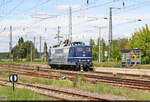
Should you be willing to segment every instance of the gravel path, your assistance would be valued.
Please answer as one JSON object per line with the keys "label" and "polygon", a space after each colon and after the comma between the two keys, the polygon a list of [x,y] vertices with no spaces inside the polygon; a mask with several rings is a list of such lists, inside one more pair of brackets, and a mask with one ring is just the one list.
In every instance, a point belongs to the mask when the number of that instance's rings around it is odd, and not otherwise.
{"label": "gravel path", "polygon": [[116,68],[102,67],[98,67],[94,69],[96,70],[94,71],[100,71],[107,72],[111,72],[122,73],[133,74],[146,75],[150,75],[150,69],[136,69],[132,68],[134,69],[120,68]]}

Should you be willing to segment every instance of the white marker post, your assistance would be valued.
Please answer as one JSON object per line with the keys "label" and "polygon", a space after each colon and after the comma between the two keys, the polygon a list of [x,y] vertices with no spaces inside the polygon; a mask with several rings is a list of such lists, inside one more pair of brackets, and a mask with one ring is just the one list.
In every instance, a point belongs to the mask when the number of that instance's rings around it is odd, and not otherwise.
{"label": "white marker post", "polygon": [[14,83],[18,81],[18,75],[16,74],[10,74],[9,77],[9,81],[12,82],[13,86],[13,92],[15,88]]}

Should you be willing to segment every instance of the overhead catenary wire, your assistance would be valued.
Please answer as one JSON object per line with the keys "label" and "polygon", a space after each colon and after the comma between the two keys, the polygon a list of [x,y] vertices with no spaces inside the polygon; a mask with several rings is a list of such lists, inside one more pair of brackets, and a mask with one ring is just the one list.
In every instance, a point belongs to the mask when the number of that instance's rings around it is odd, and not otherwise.
{"label": "overhead catenary wire", "polygon": [[39,4],[37,3],[42,0],[38,0],[36,4],[31,8],[26,11],[26,13],[30,11],[39,7],[42,5],[43,5],[51,1],[52,0],[47,0]]}
{"label": "overhead catenary wire", "polygon": [[[97,7],[102,6],[113,3],[114,2],[121,1],[123,0],[118,0],[114,1],[115,0],[111,1],[101,4],[99,4],[92,6],[87,7],[89,8],[93,8]],[[72,11],[72,13],[79,12],[82,10],[85,10],[83,9],[80,9]],[[133,7],[133,5],[128,6],[131,7]],[[50,17],[45,18],[48,19],[52,17]],[[63,15],[59,15],[56,17],[61,16]],[[147,2],[146,1],[146,3],[147,3]],[[126,8],[127,8],[127,7],[126,6]],[[69,25],[68,24],[68,26],[69,26]],[[67,27],[67,26],[66,25],[66,27]]]}
{"label": "overhead catenary wire", "polygon": [[8,4],[12,2],[14,0],[10,0],[4,3],[5,4],[2,3],[0,4],[0,8],[3,7],[3,6]]}
{"label": "overhead catenary wire", "polygon": [[[123,9],[125,10],[117,12],[113,11],[116,13],[113,13],[117,15],[120,14],[131,11],[132,10],[133,10],[144,7],[150,5],[150,0],[148,1],[139,3],[127,6],[124,8]],[[130,9],[125,9],[128,8]]]}
{"label": "overhead catenary wire", "polygon": [[[36,8],[46,3],[47,3],[52,0],[47,0],[41,3],[37,6],[36,4],[34,7],[30,8],[31,11],[32,9]],[[96,5],[88,8],[94,8],[94,7],[97,7],[102,5],[104,6],[105,5],[109,4],[109,3],[113,3],[115,1],[107,2],[102,4]],[[32,27],[35,24],[39,23],[47,19],[49,19],[49,18],[53,18],[53,17],[41,18],[42,20],[39,21],[39,22],[30,25],[27,28]],[[80,10],[73,11],[73,14],[74,12],[78,12],[81,11],[81,9]],[[58,17],[58,16],[62,16],[62,15],[59,15],[57,16]],[[117,1],[120,1],[120,0],[117,0]],[[55,18],[55,17],[54,18]]]}
{"label": "overhead catenary wire", "polygon": [[[45,20],[41,20],[38,22],[34,24],[36,24],[41,22]],[[34,25],[33,23],[32,26]],[[100,5],[102,5],[101,3]],[[47,1],[48,1],[49,0],[47,0]],[[120,1],[121,1],[122,0],[120,0]],[[45,0],[45,2],[46,2],[46,1]],[[110,1],[109,0],[109,2],[110,2]],[[41,2],[41,4],[42,4],[42,3]],[[94,9],[94,6],[93,7]],[[89,8],[90,8],[90,7],[89,6]],[[49,18],[50,18],[50,17],[49,16]]]}
{"label": "overhead catenary wire", "polygon": [[[22,3],[23,5],[24,0],[22,0],[10,10],[7,15],[6,15],[4,16],[2,16],[1,20],[0,18],[0,22],[6,18],[6,16],[8,16],[8,14],[11,14],[12,12],[20,6],[21,6]],[[4,17],[5,17],[5,18],[4,19]]]}

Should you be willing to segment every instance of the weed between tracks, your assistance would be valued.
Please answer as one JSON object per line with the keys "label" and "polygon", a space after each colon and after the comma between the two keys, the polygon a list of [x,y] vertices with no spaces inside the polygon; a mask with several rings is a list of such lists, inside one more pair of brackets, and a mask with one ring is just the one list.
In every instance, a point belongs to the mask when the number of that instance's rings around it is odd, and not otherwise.
{"label": "weed between tracks", "polygon": [[[48,63],[46,62],[33,62],[23,61],[24,62],[22,63],[22,61],[16,61],[17,62],[14,61],[12,62],[11,63],[11,64],[35,64],[48,65]],[[0,61],[0,64],[10,64],[9,62],[5,61]]]}
{"label": "weed between tracks", "polygon": [[[116,87],[108,84],[102,83],[92,84],[88,82],[83,81],[84,77],[82,77],[76,76],[77,81],[72,82],[72,81],[67,80],[63,80],[59,79],[60,80],[52,79],[47,79],[34,77],[24,76],[19,75],[19,81],[26,83],[43,84],[47,85],[51,85],[55,86],[64,87],[69,88],[67,87],[74,88],[85,90],[91,92],[103,94],[110,94],[114,95],[121,96],[125,97],[126,99],[141,100],[150,100],[150,91],[147,91],[132,89],[120,87]],[[0,77],[5,77],[5,78],[7,77],[8,79],[8,74],[0,71]]]}
{"label": "weed between tracks", "polygon": [[[31,80],[27,82],[39,84],[51,85],[55,86],[64,87],[69,88],[67,87],[74,88],[75,88],[91,92],[103,94],[110,94],[114,95],[121,96],[125,97],[126,99],[135,100],[150,100],[150,92],[148,91],[139,90],[126,88],[118,87],[113,86],[108,84],[102,83],[92,84],[88,82],[83,81],[83,78],[85,77],[78,77],[78,80],[75,82],[74,82],[67,80],[63,80],[59,79],[59,80],[52,79],[36,78],[31,78]],[[24,80],[27,79],[26,77]],[[21,80],[23,79],[22,77]]]}
{"label": "weed between tracks", "polygon": [[14,92],[12,91],[12,87],[0,87],[0,100],[47,100],[51,99],[37,94],[35,92],[28,89],[23,89],[25,88],[19,89],[21,88],[16,88]]}

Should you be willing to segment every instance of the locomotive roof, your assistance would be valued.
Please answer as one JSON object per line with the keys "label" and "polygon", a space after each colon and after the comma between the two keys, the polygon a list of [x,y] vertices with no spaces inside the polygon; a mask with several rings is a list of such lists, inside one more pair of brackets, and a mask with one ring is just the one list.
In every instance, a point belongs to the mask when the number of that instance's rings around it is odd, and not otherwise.
{"label": "locomotive roof", "polygon": [[74,45],[70,46],[61,46],[55,47],[52,49],[56,49],[65,48],[76,47],[80,47],[89,46],[91,45]]}

